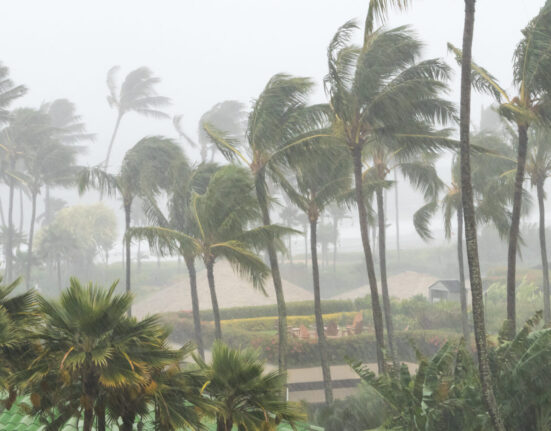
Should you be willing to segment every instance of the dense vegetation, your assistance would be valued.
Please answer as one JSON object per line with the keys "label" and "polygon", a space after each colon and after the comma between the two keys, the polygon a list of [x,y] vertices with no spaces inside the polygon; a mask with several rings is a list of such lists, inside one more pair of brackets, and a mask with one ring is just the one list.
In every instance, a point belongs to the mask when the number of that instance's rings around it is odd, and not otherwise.
{"label": "dense vegetation", "polygon": [[[348,414],[355,427],[383,426],[395,429],[549,429],[548,385],[549,329],[536,329],[542,315],[545,326],[551,324],[551,306],[546,238],[544,185],[550,171],[551,113],[551,0],[526,26],[512,57],[513,87],[507,92],[494,75],[472,59],[476,0],[465,0],[463,46],[447,45],[461,69],[461,96],[458,106],[448,99],[452,69],[444,60],[422,58],[422,41],[407,25],[389,29],[383,25],[391,8],[405,9],[412,0],[370,0],[363,28],[353,20],[343,24],[329,41],[324,86],[327,103],[311,104],[309,98],[315,84],[312,79],[277,72],[248,108],[235,101],[220,102],[201,117],[198,144],[187,135],[177,115],[173,122],[179,137],[190,146],[201,146],[201,162],[190,161],[179,142],[164,136],[145,136],[127,151],[120,167],[109,163],[124,118],[130,113],[167,119],[168,98],[157,93],[158,77],[145,66],[130,72],[119,86],[116,66],[107,73],[108,103],[117,112],[105,159],[99,166],[77,166],[77,157],[92,138],[70,100],[60,99],[37,107],[9,108],[27,89],[12,82],[7,67],[0,65],[0,176],[8,192],[0,216],[6,286],[0,287],[0,377],[7,409],[12,407],[20,394],[29,395],[28,411],[54,430],[72,418],[82,416],[83,430],[104,429],[109,419],[128,431],[145,415],[153,415],[156,430],[198,427],[203,416],[215,418],[219,431],[274,428],[282,419],[294,424],[300,415],[282,399],[287,365],[321,364],[326,404],[334,401],[330,363],[355,360],[376,362],[377,376],[358,363],[351,364],[364,381],[370,403],[382,408],[384,415]],[[386,244],[388,191],[397,187],[398,175],[424,197],[411,220],[422,239],[432,239],[431,218],[441,211],[448,240],[455,232],[460,304],[431,305],[419,298],[401,302],[391,300],[388,283],[391,258]],[[132,317],[133,243],[138,245],[138,268],[142,241],[158,256],[171,255],[184,260],[192,306],[191,315],[168,316],[178,341],[193,339],[197,348],[196,368],[182,365],[193,347],[188,344],[178,350],[168,347],[169,333],[157,315],[140,320]],[[329,265],[328,245],[333,244],[333,272],[337,274],[338,223],[352,210],[360,226],[362,278],[367,278],[370,294],[362,301],[321,304]],[[69,207],[49,194],[52,187],[76,187],[81,195],[93,188],[104,198],[119,199],[124,215],[124,291],[79,283],[74,277],[63,291],[67,274],[98,275],[93,261],[103,258],[106,279],[116,234],[113,213],[101,204]],[[274,285],[276,308],[221,311],[214,268],[223,259],[256,290],[264,293],[269,277]],[[282,257],[287,255],[288,237],[298,233],[296,226],[307,232],[304,263],[310,269],[314,304],[287,305],[282,282]],[[530,199],[524,188],[528,176],[537,196],[541,288],[527,278],[520,284],[516,266],[521,238],[521,217],[528,212]],[[505,287],[496,282],[486,293],[483,287],[478,243],[483,225],[507,240]],[[474,134],[471,129],[471,89],[492,96],[501,126]],[[358,310],[369,321],[367,333],[330,340],[323,327],[335,319],[345,326]],[[206,270],[212,310],[212,325],[201,311],[197,288],[197,269]],[[315,325],[315,341],[290,339],[288,326],[304,322]],[[452,154],[451,181],[445,185],[434,166],[444,153]],[[257,352],[238,349],[245,344],[260,347],[265,358],[279,365],[278,371],[266,375]],[[59,295],[41,296],[32,289],[44,272]],[[27,230],[22,209],[19,222],[13,219],[16,199],[31,203]],[[338,402],[320,415],[330,424],[345,416]],[[274,203],[279,199],[286,201],[280,224],[275,222]],[[414,376],[398,361],[418,359],[419,369]],[[25,293],[14,295],[18,274],[24,274]],[[38,214],[38,196],[44,193],[44,213]],[[361,409],[364,392],[349,404]],[[212,346],[213,362],[205,362],[206,349]],[[323,223],[326,215],[333,220],[329,230]],[[216,153],[229,163],[214,163]],[[530,319],[534,307],[544,311]],[[470,311],[466,281],[470,280]],[[225,317],[244,319],[224,323]],[[489,338],[488,329],[500,335]]]}

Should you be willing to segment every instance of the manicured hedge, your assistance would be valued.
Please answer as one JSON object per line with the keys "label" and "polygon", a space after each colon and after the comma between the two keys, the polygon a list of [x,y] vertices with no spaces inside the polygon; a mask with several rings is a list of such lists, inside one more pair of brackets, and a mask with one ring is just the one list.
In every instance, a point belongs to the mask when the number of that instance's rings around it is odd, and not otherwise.
{"label": "manicured hedge", "polygon": [[[278,316],[277,305],[239,307],[220,309],[221,320],[239,319],[259,317]],[[357,311],[367,308],[369,304],[366,299],[359,299],[354,301],[350,300],[324,300],[322,303],[322,310],[324,314]],[[314,301],[304,301],[302,302],[295,302],[287,303],[287,314],[290,316],[308,316],[314,314]],[[201,313],[201,319],[204,321],[213,321],[212,310],[203,310]]]}

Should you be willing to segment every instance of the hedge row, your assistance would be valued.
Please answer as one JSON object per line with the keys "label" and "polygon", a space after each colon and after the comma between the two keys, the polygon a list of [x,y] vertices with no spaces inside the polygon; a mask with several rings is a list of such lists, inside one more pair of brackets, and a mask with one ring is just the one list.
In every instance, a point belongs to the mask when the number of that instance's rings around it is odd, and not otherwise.
{"label": "hedge row", "polygon": [[[263,317],[268,317],[278,316],[277,305],[273,305],[226,308],[220,310],[221,319],[224,320]],[[366,299],[358,299],[356,300],[324,300],[322,303],[322,310],[324,314],[357,311],[365,309],[370,305]],[[291,302],[286,304],[287,314],[291,316],[306,316],[314,314],[314,301],[303,301],[301,302]],[[201,320],[206,321],[213,321],[212,310],[201,310]]]}
{"label": "hedge row", "polygon": [[[246,318],[240,319],[222,320],[221,323],[223,329],[229,328],[236,329],[241,329],[247,331],[269,331],[278,329],[277,328],[278,317],[274,316],[268,317]],[[340,312],[323,315],[324,322],[336,321],[339,326],[350,325],[357,313],[357,311],[350,311],[348,312]],[[288,326],[299,327],[300,325],[311,326],[315,324],[315,316],[311,315],[287,316],[287,322]]]}
{"label": "hedge row", "polygon": [[[416,350],[427,356],[433,355],[447,340],[459,338],[458,332],[431,330],[412,330],[410,331],[395,331],[395,347],[399,361],[407,361],[416,362]],[[328,354],[330,362],[334,364],[346,363],[346,358],[370,362],[376,361],[376,347],[374,334],[370,331],[359,335],[328,339]],[[223,331],[223,340],[233,347],[240,347],[251,346],[259,349],[262,355],[268,362],[277,363],[278,342],[277,335],[272,333],[252,332],[239,328],[225,327]],[[318,346],[315,340],[304,340],[289,338],[288,363],[290,367],[306,367],[319,364],[319,353]],[[183,343],[193,340],[193,325],[191,319],[178,317],[173,314],[165,317],[173,329],[171,340],[177,343]],[[214,340],[214,330],[212,322],[205,322],[202,327],[205,346],[210,346]]]}

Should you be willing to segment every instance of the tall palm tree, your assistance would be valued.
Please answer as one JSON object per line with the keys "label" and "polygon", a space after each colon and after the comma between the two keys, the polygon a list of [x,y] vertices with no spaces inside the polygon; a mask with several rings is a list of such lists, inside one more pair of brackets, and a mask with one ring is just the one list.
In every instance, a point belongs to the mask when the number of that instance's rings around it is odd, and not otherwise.
{"label": "tall palm tree", "polygon": [[9,69],[0,62],[0,125],[9,120],[10,116],[8,109],[11,103],[18,98],[26,94],[27,88],[22,85],[15,85],[9,77]]}
{"label": "tall palm tree", "polygon": [[251,349],[239,350],[234,350],[217,341],[213,347],[211,363],[207,363],[196,357],[200,372],[203,377],[205,395],[216,403],[216,413],[217,431],[231,431],[235,425],[239,429],[273,429],[282,421],[286,421],[294,427],[302,417],[298,408],[284,400],[285,375],[280,371],[265,372],[264,365],[258,357],[258,353]]}
{"label": "tall palm tree", "polygon": [[[189,246],[187,239],[183,241],[176,237],[171,237],[172,241],[167,242],[162,239],[166,237],[166,228],[175,231],[191,236],[196,232],[194,212],[192,206],[192,197],[196,194],[201,195],[205,193],[211,178],[218,168],[216,164],[202,164],[190,170],[186,163],[182,163],[175,176],[173,186],[169,191],[168,204],[168,217],[162,212],[157,203],[150,199],[145,201],[146,218],[154,227],[146,229],[149,233],[147,239],[163,252],[177,253],[183,257],[187,268],[189,278],[195,339],[199,355],[204,359],[204,347],[202,334],[195,262],[200,256],[200,252],[195,247]],[[137,238],[145,236],[144,232],[133,230]],[[156,233],[158,238],[155,244],[151,242]]]}
{"label": "tall palm tree", "polygon": [[386,239],[385,190],[392,185],[397,188],[397,184],[388,178],[391,172],[399,171],[417,190],[421,191],[427,204],[414,214],[414,223],[421,237],[425,236],[424,231],[420,229],[417,222],[421,215],[436,198],[442,186],[434,165],[438,156],[430,153],[431,149],[426,150],[424,145],[415,143],[408,148],[396,146],[391,141],[381,144],[373,143],[368,147],[366,152],[368,167],[364,171],[363,176],[369,187],[373,189],[375,195],[377,208],[377,224],[378,234],[380,278],[383,303],[383,308],[387,332],[388,350],[390,356],[395,362],[394,337],[390,297],[388,289],[386,255]]}
{"label": "tall palm tree", "polygon": [[330,368],[327,355],[327,341],[325,335],[323,318],[321,306],[321,291],[317,251],[317,229],[320,216],[329,205],[344,196],[350,185],[350,165],[348,155],[343,151],[330,157],[318,152],[319,158],[314,155],[308,161],[298,162],[292,167],[296,180],[296,187],[292,187],[289,182],[282,182],[284,189],[291,200],[308,218],[310,227],[310,241],[314,297],[314,308],[318,341],[325,393],[325,402],[330,405],[333,401],[333,395]]}
{"label": "tall palm tree", "polygon": [[[551,125],[551,113],[549,92],[551,88],[551,80],[546,71],[551,64],[551,3],[547,2],[538,15],[528,25],[523,32],[524,37],[515,50],[513,61],[514,84],[518,92],[516,96],[509,95],[500,85],[496,78],[483,68],[472,62],[468,64],[471,69],[473,87],[479,91],[492,95],[499,104],[499,114],[517,128],[518,133],[517,162],[514,196],[509,237],[507,272],[507,301],[508,337],[512,338],[516,332],[516,262],[521,215],[529,130],[534,125]],[[454,52],[459,63],[466,61],[460,50],[449,44],[450,49]]]}
{"label": "tall palm tree", "polygon": [[[182,158],[182,152],[179,146],[170,139],[158,136],[142,138],[135,146],[126,153],[119,173],[115,175],[107,172],[99,167],[85,168],[79,173],[79,193],[83,193],[90,187],[95,188],[112,196],[119,195],[122,201],[125,217],[125,232],[129,231],[131,220],[131,209],[134,198],[138,196],[153,196],[160,190],[166,190],[171,187],[174,176],[174,171],[181,162]],[[131,238],[125,236],[125,257],[126,261],[125,272],[126,291],[131,292]]]}
{"label": "tall palm tree", "polygon": [[141,115],[157,118],[169,118],[168,115],[159,109],[170,104],[170,99],[166,97],[158,95],[156,91],[155,86],[160,82],[160,78],[154,76],[152,71],[146,67],[141,67],[130,72],[120,86],[117,83],[117,74],[119,70],[119,66],[114,66],[108,71],[107,78],[107,84],[109,92],[107,99],[110,107],[114,107],[117,111],[117,117],[114,129],[112,134],[103,168],[106,171],[109,167],[109,161],[118,130],[123,116],[129,112],[135,112]]}
{"label": "tall palm tree", "polygon": [[161,226],[134,228],[128,231],[127,237],[139,237],[147,239],[152,245],[177,243],[173,248],[179,250],[189,249],[189,255],[200,256],[206,268],[209,288],[214,317],[216,339],[222,339],[221,321],[214,277],[214,265],[218,259],[226,259],[239,274],[250,280],[254,288],[264,291],[264,282],[270,270],[254,252],[255,248],[264,246],[268,239],[274,239],[279,234],[288,230],[275,225],[248,229],[248,225],[259,219],[260,215],[257,202],[252,194],[253,186],[248,172],[238,166],[230,165],[222,168],[213,175],[203,195],[192,195],[191,209],[194,225],[189,233]]}
{"label": "tall palm tree", "polygon": [[[239,137],[233,137],[205,122],[202,127],[225,157],[243,164],[249,168],[253,176],[256,194],[262,214],[262,221],[265,226],[271,225],[269,178],[276,182],[280,179],[279,169],[287,164],[290,156],[308,158],[307,143],[320,134],[319,128],[325,125],[327,119],[324,106],[306,106],[306,99],[312,88],[313,84],[309,78],[295,77],[284,74],[277,74],[271,78],[253,105],[248,117],[245,148],[241,151]],[[275,242],[269,241],[267,245],[268,254],[278,309],[278,360],[280,370],[286,370],[287,336],[287,314]]]}
{"label": "tall palm tree", "polygon": [[[348,148],[354,167],[355,198],[358,209],[361,236],[371,294],[371,300],[377,344],[377,358],[379,370],[384,371],[383,349],[384,345],[383,318],[379,299],[372,251],[368,235],[367,214],[362,182],[362,164],[365,150],[370,144],[382,139],[392,139],[397,146],[405,147],[403,153],[407,154],[410,149],[424,145],[427,151],[450,143],[445,134],[438,133],[430,127],[430,122],[437,121],[444,123],[453,119],[454,110],[451,104],[440,98],[440,94],[446,90],[450,71],[449,67],[439,60],[418,61],[422,45],[406,26],[388,30],[378,29],[374,31],[366,21],[364,43],[362,47],[349,44],[349,39],[357,26],[352,20],[339,28],[328,47],[328,60],[329,72],[324,81],[333,117],[334,128],[339,141]],[[374,13],[374,7],[370,5],[368,16]]]}
{"label": "tall palm tree", "polygon": [[498,431],[506,431],[498,408],[492,384],[492,377],[488,357],[484,311],[482,282],[481,278],[476,231],[476,225],[471,178],[470,145],[471,84],[471,67],[475,12],[475,0],[465,0],[465,14],[463,36],[461,78],[460,125],[460,157],[461,191],[463,214],[465,225],[466,248],[469,265],[475,338],[477,349],[480,375],[483,397],[494,427]]}
{"label": "tall palm tree", "polygon": [[536,187],[539,213],[539,232],[540,250],[542,266],[542,286],[544,309],[544,320],[547,325],[551,322],[550,288],[549,277],[549,267],[547,255],[545,213],[545,194],[544,187],[546,179],[551,175],[551,145],[549,133],[546,129],[539,128],[530,133],[530,138],[533,143],[527,157],[526,171],[530,179],[532,187]]}

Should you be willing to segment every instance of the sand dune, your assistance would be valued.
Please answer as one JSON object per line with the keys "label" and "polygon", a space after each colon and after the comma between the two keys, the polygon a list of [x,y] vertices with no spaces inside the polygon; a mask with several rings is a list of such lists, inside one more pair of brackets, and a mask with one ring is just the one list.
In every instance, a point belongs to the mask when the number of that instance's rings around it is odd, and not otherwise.
{"label": "sand dune", "polygon": [[[388,282],[390,296],[401,299],[406,299],[418,295],[428,296],[428,287],[439,279],[428,274],[406,271],[389,277]],[[354,299],[366,296],[369,292],[369,286],[368,285],[337,295],[331,299]],[[380,293],[380,285],[378,285],[379,291]]]}
{"label": "sand dune", "polygon": [[[240,278],[227,262],[221,261],[214,266],[215,281],[219,307],[224,308],[243,306],[276,304],[273,284],[270,278],[266,285],[267,297],[259,291],[255,291],[249,282]],[[178,282],[139,301],[133,307],[133,314],[140,318],[148,314],[174,311],[191,310],[191,301],[189,289],[189,282],[186,276]],[[283,279],[284,296],[287,302],[305,301],[314,299],[312,293]],[[197,274],[197,279],[200,307],[202,309],[212,309],[206,271],[202,271]]]}

